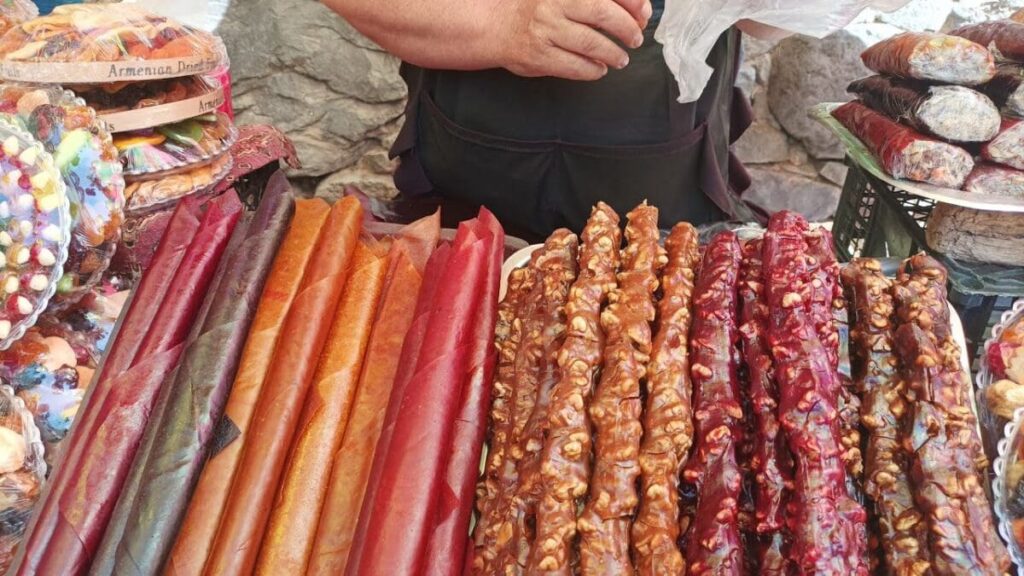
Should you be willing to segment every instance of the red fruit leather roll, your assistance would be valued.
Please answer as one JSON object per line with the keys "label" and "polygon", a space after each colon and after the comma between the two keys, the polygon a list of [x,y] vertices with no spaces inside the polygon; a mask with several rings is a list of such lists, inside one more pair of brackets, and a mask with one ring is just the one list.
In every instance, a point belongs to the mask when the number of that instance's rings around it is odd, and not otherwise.
{"label": "red fruit leather roll", "polygon": [[621,270],[618,275],[618,288],[610,295],[608,307],[601,317],[601,324],[606,335],[605,364],[589,410],[595,431],[593,471],[588,498],[578,520],[580,536],[580,569],[582,574],[633,574],[635,570],[630,553],[630,533],[632,521],[639,503],[638,482],[641,473],[639,461],[643,430],[642,425],[641,380],[646,377],[653,345],[651,324],[657,315],[653,297],[659,286],[658,276],[667,258],[659,245],[658,210],[643,203],[628,214]]}
{"label": "red fruit leather roll", "polygon": [[741,247],[735,233],[721,233],[714,238],[706,251],[694,291],[694,319],[689,343],[694,394],[694,415],[697,440],[695,451],[683,473],[684,480],[697,486],[698,504],[688,537],[687,557],[688,573],[696,575],[715,574],[741,574],[743,569],[743,552],[738,521],[739,503],[742,479],[736,453],[742,439],[743,413],[740,394],[736,348],[739,340],[738,321],[738,282],[741,258]]}
{"label": "red fruit leather roll", "polygon": [[923,182],[940,186],[960,189],[975,164],[970,154],[962,148],[927,137],[869,108],[859,101],[852,101],[834,110],[831,114],[869,149],[887,173],[895,178]]}
{"label": "red fruit leather roll", "polygon": [[[197,201],[187,199],[179,204],[153,259],[156,264],[141,279],[103,364],[101,376],[121,374],[130,368],[144,336],[148,330],[196,233],[202,216]],[[99,409],[110,390],[104,387],[94,386],[90,392],[75,426],[66,441],[63,457],[51,477],[47,493],[55,491],[58,484],[71,479],[60,472],[66,467],[71,468],[77,459],[76,453],[87,443],[81,439],[85,430],[94,427],[91,423],[101,416]],[[53,511],[57,504],[56,499],[51,500],[44,495],[37,509],[34,523],[28,528],[22,549],[29,562],[38,563],[42,549],[36,551],[36,546],[42,547],[52,534],[57,517]]]}
{"label": "red fruit leather roll", "polygon": [[430,320],[414,371],[401,400],[400,415],[395,424],[386,454],[381,454],[384,464],[374,501],[365,503],[360,522],[367,521],[366,537],[357,563],[354,557],[347,568],[349,574],[377,575],[382,574],[420,574],[425,564],[424,556],[437,512],[437,495],[444,483],[445,464],[462,392],[460,384],[468,366],[474,323],[481,305],[479,296],[484,285],[494,244],[500,240],[489,230],[480,230],[475,223],[462,223],[454,241],[450,259],[430,308]]}
{"label": "red fruit leather roll", "polygon": [[168,575],[195,576],[201,574],[217,529],[257,402],[280,334],[293,301],[298,291],[330,209],[325,201],[300,199],[295,201],[295,214],[274,261],[259,302],[220,425],[224,435],[228,436],[228,431],[236,431],[238,436],[220,450],[211,449],[211,454],[203,469],[165,569]]}
{"label": "red fruit leather roll", "polygon": [[[377,497],[385,467],[386,458],[397,422],[402,413],[401,408],[406,389],[413,376],[423,343],[426,337],[437,292],[446,273],[452,254],[452,245],[443,242],[432,254],[426,266],[423,282],[410,325],[403,342],[394,382],[383,419],[382,426],[372,457],[372,463],[365,486],[365,491],[358,512],[346,558],[340,558],[345,567],[345,574],[352,573],[352,566],[357,566],[361,561],[370,521],[370,515]],[[317,569],[320,562],[318,558],[311,560],[311,570]],[[325,530],[319,527],[318,532],[323,535]],[[332,555],[338,553],[331,548]],[[323,521],[326,510],[321,515]]]}
{"label": "red fruit leather roll", "polygon": [[[588,408],[602,358],[605,338],[600,323],[601,312],[617,282],[616,277],[620,256],[621,234],[619,216],[607,204],[599,203],[592,211],[581,237],[579,273],[571,288],[566,306],[566,337],[557,357],[560,378],[553,389],[548,418],[548,430],[541,457],[542,494],[537,509],[535,544],[532,549],[528,568],[532,573],[567,574],[571,571],[573,544],[577,531],[576,518],[578,507],[585,498],[590,477],[590,461],[592,449]],[[495,415],[495,440],[499,435],[503,421]],[[514,365],[501,381],[514,381]],[[501,452],[492,453],[492,462],[501,463]]]}
{"label": "red fruit leather roll", "polygon": [[335,204],[324,226],[315,251],[290,311],[274,354],[230,491],[205,570],[206,575],[248,574],[253,571],[272,504],[297,427],[302,408],[341,296],[358,239],[362,218],[362,207],[356,198],[346,197]]}
{"label": "red fruit leather roll", "polygon": [[988,196],[1008,198],[1024,198],[1024,171],[994,164],[983,163],[976,166],[967,179],[964,187],[965,191]]}
{"label": "red fruit leather roll", "polygon": [[500,224],[490,212],[483,210],[475,223],[475,233],[481,237],[489,236],[494,239],[489,247],[488,269],[479,295],[480,299],[469,356],[470,362],[463,388],[463,394],[450,444],[445,482],[437,496],[437,522],[427,548],[425,575],[459,576],[468,543],[470,518],[472,514],[476,481],[479,475],[481,455],[488,422],[487,418],[497,351],[494,345],[499,289],[504,252],[504,232]]}
{"label": "red fruit leather roll", "polygon": [[307,569],[307,574],[343,574],[345,569],[377,445],[399,366],[395,359],[401,355],[403,344],[414,317],[428,259],[437,245],[440,233],[439,218],[435,215],[405,227],[392,244],[388,257],[388,273],[365,356],[354,402],[341,445],[336,454]]}
{"label": "red fruit leather roll", "polygon": [[989,81],[995,75],[995,63],[992,54],[983,46],[964,38],[943,34],[919,32],[907,32],[882,41],[867,49],[862,55],[863,62],[870,69],[879,73],[905,78],[910,78],[947,84],[976,85]]}
{"label": "red fruit leather roll", "polygon": [[687,345],[692,319],[692,303],[695,275],[700,263],[700,255],[697,230],[688,223],[680,223],[675,226],[665,242],[668,258],[661,280],[663,294],[659,310],[658,330],[653,342],[652,355],[647,371],[647,405],[644,416],[644,435],[640,456],[642,476],[640,508],[632,529],[632,544],[637,571],[641,576],[680,575],[686,573],[686,564],[677,543],[680,535],[679,508],[679,489],[681,470],[688,458],[694,435],[689,356]]}
{"label": "red fruit leather roll", "polygon": [[787,482],[792,482],[792,472],[778,417],[778,394],[768,338],[768,310],[764,292],[763,244],[762,240],[753,240],[744,244],[739,288],[741,324],[739,328],[743,361],[746,368],[750,399],[756,426],[754,437],[755,507],[755,531],[759,535],[758,564],[761,574],[778,574],[783,562],[781,543],[784,524],[784,507]]}
{"label": "red fruit leather roll", "polygon": [[305,572],[330,478],[331,466],[342,439],[355,395],[359,375],[387,268],[387,245],[370,239],[360,243],[356,250],[350,273],[307,398],[285,474],[277,494],[257,563],[256,574],[300,574]]}
{"label": "red fruit leather roll", "polygon": [[786,554],[798,573],[866,575],[866,514],[863,508],[847,494],[837,405],[838,375],[830,360],[827,348],[819,339],[815,323],[807,311],[813,280],[805,235],[808,226],[803,217],[784,211],[772,216],[764,242],[764,258],[767,302],[769,307],[769,337],[779,392],[779,417],[795,462],[795,483],[786,524],[793,540]]}
{"label": "red fruit leather roll", "polygon": [[1024,171],[1024,121],[1009,119],[1004,119],[1000,132],[995,138],[982,147],[982,158],[988,161],[1018,169]]}
{"label": "red fruit leather roll", "polygon": [[[160,333],[172,334],[174,338],[146,337],[140,345],[130,370],[134,378],[127,384],[123,377],[126,373],[117,374],[104,370],[94,392],[104,403],[92,407],[99,415],[80,430],[80,444],[54,482],[54,488],[47,497],[55,502],[53,532],[42,543],[37,556],[35,546],[29,548],[19,570],[24,573],[61,574],[78,574],[87,570],[101,539],[139,445],[159,390],[167,373],[175,367],[186,337],[241,213],[243,206],[232,191],[210,204],[188,249],[185,253],[162,303],[148,324],[149,334]],[[149,370],[163,370],[152,375]]]}
{"label": "red fruit leather roll", "polygon": [[951,31],[950,35],[966,39],[987,48],[996,60],[1003,61],[1024,62],[1024,24],[1009,19],[966,25]]}

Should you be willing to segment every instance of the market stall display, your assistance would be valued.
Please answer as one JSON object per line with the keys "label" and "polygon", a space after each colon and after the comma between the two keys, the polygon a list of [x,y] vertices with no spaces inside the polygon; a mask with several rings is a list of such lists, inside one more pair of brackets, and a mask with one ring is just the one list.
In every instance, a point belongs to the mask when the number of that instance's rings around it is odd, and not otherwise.
{"label": "market stall display", "polygon": [[0,524],[0,570],[6,571],[11,564],[40,494],[47,467],[43,457],[44,450],[31,415],[24,403],[9,386],[3,384],[0,388],[0,496],[0,516],[3,520]]}
{"label": "market stall display", "polygon": [[55,304],[62,309],[74,303],[100,281],[110,262],[120,236],[120,229],[124,216],[124,179],[110,135],[103,123],[97,120],[94,112],[71,93],[57,87],[12,83],[0,84],[0,110],[15,115],[21,126],[41,142],[46,150],[51,153],[65,183],[71,207],[72,229],[68,260],[55,297]]}
{"label": "market stall display", "polygon": [[38,141],[15,125],[2,121],[0,126],[0,235],[0,269],[2,273],[3,307],[0,311],[0,350],[19,339],[45,309],[55,293],[67,259],[71,224],[68,196],[63,180],[53,158]]}
{"label": "market stall display", "polygon": [[88,105],[96,110],[98,117],[107,123],[113,133],[130,132],[183,121],[216,111],[225,101],[223,87],[217,80],[206,76],[191,76],[148,82],[123,82],[107,84],[76,86],[71,87]]}
{"label": "market stall display", "polygon": [[128,4],[115,6],[88,4],[59,6],[49,15],[33,19],[12,28],[0,41],[0,77],[31,82],[81,84],[165,79],[209,73],[228,60],[222,41],[212,35]]}

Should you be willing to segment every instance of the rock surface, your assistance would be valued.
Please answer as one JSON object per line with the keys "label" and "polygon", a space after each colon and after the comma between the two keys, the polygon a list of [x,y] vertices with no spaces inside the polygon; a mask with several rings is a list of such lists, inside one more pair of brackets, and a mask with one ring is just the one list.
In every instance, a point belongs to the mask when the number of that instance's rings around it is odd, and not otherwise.
{"label": "rock surface", "polygon": [[827,221],[834,215],[840,196],[840,187],[821,180],[782,170],[756,167],[750,169],[754,184],[745,194],[744,198],[770,213],[785,209],[797,211],[813,222]]}

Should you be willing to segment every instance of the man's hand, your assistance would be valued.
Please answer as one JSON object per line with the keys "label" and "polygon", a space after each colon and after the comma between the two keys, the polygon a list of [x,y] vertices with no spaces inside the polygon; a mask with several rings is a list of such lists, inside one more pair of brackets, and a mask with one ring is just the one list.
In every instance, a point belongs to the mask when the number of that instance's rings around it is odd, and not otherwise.
{"label": "man's hand", "polygon": [[514,8],[503,13],[497,20],[498,32],[496,38],[501,65],[516,74],[529,77],[552,76],[576,80],[595,80],[604,76],[609,68],[622,69],[629,63],[627,53],[610,38],[616,39],[627,47],[636,48],[643,43],[643,30],[652,13],[650,0],[516,0],[511,4]]}

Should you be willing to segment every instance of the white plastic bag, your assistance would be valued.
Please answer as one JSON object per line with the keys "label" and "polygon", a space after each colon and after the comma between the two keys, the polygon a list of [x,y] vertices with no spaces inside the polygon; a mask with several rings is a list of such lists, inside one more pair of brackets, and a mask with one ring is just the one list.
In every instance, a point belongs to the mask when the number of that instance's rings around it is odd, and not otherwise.
{"label": "white plastic bag", "polygon": [[680,88],[680,102],[692,102],[699,98],[712,74],[712,70],[704,63],[721,34],[733,25],[738,25],[744,32],[763,39],[780,39],[794,32],[820,38],[848,25],[865,9],[872,8],[888,12],[906,5],[910,0],[666,0],[666,8],[655,37],[663,46],[665,60],[675,76]]}

